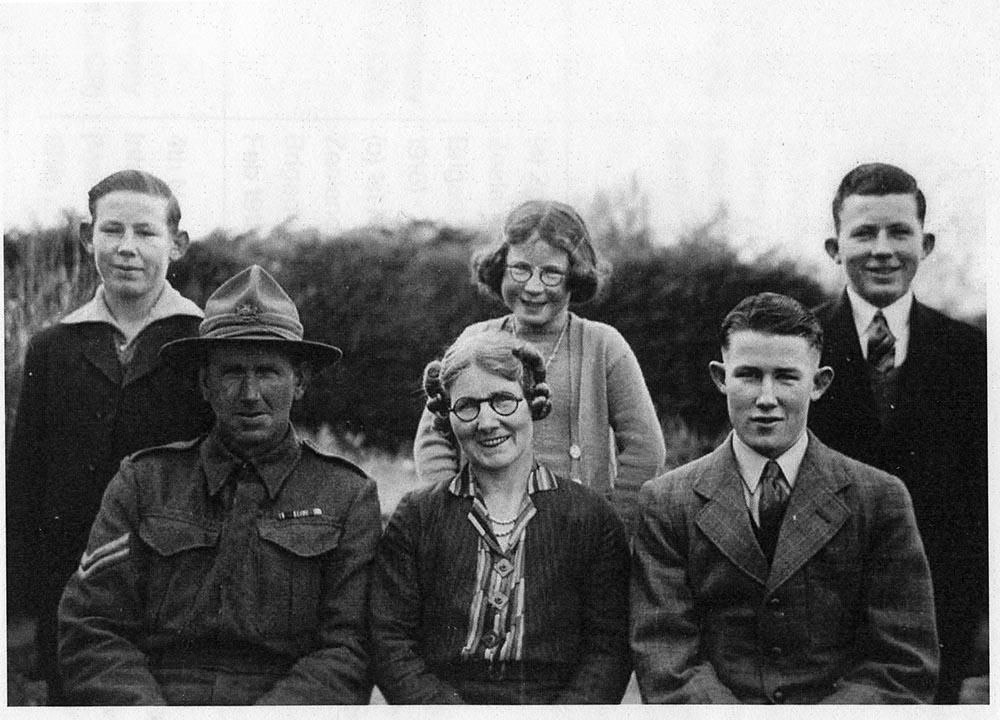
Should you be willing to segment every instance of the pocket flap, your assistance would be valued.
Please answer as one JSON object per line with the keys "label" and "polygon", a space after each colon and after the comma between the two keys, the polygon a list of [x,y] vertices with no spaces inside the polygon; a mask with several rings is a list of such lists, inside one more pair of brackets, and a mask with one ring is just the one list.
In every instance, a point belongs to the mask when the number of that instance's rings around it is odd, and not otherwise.
{"label": "pocket flap", "polygon": [[263,520],[258,525],[260,537],[300,557],[314,557],[330,551],[337,547],[343,529],[341,525],[331,520],[319,517],[283,520]]}
{"label": "pocket flap", "polygon": [[164,556],[170,556],[188,550],[201,547],[213,547],[218,544],[219,531],[199,524],[191,520],[177,517],[163,516],[148,516],[141,519],[139,530],[139,537],[157,553]]}

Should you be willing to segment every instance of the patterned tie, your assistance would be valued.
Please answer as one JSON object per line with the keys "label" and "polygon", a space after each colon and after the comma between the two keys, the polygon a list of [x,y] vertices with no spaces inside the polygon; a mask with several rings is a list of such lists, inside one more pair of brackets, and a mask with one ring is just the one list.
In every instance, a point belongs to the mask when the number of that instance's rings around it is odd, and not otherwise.
{"label": "patterned tie", "polygon": [[868,363],[878,372],[884,374],[892,370],[895,365],[895,338],[889,329],[884,314],[878,309],[866,332],[867,337]]}
{"label": "patterned tie", "polygon": [[781,469],[777,462],[769,460],[762,471],[760,481],[760,496],[758,510],[760,544],[769,562],[772,560],[785,510],[790,493],[790,489]]}

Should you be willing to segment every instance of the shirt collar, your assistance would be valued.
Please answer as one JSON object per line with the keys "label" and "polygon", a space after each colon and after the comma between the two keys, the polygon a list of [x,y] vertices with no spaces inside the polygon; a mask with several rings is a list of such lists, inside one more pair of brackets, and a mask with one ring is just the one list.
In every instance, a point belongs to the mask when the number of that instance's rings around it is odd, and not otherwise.
{"label": "shirt collar", "polygon": [[[535,462],[528,479],[527,492],[529,496],[537,492],[554,490],[558,488],[558,482],[556,476],[544,466]],[[451,493],[459,497],[474,497],[478,496],[478,490],[468,462],[449,484],[448,488]]]}
{"label": "shirt collar", "polygon": [[[897,340],[908,330],[910,313],[914,299],[913,291],[911,289],[894,302],[881,310],[886,319],[890,331]],[[860,296],[852,287],[847,286],[846,290],[851,304],[853,318],[859,338],[864,336],[876,313],[879,309]]]}
{"label": "shirt collar", "polygon": [[246,463],[252,466],[264,484],[271,499],[276,497],[285,480],[297,464],[301,456],[301,445],[293,427],[290,426],[286,436],[280,444],[265,455],[245,461],[231,452],[222,441],[216,430],[211,431],[200,447],[200,456],[206,476],[208,491],[211,496],[215,496],[227,482],[235,470]]}
{"label": "shirt collar", "polygon": [[[740,473],[746,486],[751,494],[755,494],[763,469],[769,459],[750,448],[734,431],[733,436],[733,447]],[[781,469],[790,488],[794,487],[798,472],[808,445],[808,433],[804,431],[798,440],[780,456],[775,459]]]}
{"label": "shirt collar", "polygon": [[[190,316],[202,318],[204,313],[195,303],[184,297],[167,282],[145,321],[143,328],[159,320],[174,316]],[[64,324],[76,324],[93,322],[109,324],[121,331],[120,327],[106,304],[104,287],[102,283],[97,287],[94,297],[84,305],[64,317],[60,322]]]}

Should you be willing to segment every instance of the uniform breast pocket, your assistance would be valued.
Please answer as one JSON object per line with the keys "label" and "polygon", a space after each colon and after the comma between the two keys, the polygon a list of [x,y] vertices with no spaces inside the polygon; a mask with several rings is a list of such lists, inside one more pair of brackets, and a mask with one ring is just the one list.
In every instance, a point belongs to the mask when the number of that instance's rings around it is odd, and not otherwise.
{"label": "uniform breast pocket", "polygon": [[214,559],[220,535],[219,525],[186,516],[174,515],[151,515],[141,518],[138,534],[149,550],[149,579],[146,591],[146,605],[156,626],[163,628],[183,628],[194,605],[194,599]]}
{"label": "uniform breast pocket", "polygon": [[324,517],[309,517],[287,520],[263,519],[258,524],[261,541],[262,565],[268,569],[263,578],[265,596],[268,600],[268,617],[262,626],[281,636],[311,637],[318,627],[323,593],[324,566],[338,546],[343,529],[341,524]]}

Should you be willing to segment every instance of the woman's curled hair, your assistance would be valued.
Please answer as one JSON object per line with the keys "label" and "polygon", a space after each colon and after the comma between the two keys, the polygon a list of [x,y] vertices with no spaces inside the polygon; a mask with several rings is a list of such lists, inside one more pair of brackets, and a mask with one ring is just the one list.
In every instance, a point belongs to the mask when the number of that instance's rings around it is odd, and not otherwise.
{"label": "woman's curled hair", "polygon": [[462,371],[474,366],[504,379],[519,383],[534,420],[544,419],[551,410],[550,390],[547,382],[544,358],[535,346],[509,333],[497,330],[490,330],[463,335],[450,346],[440,360],[431,361],[425,368],[423,376],[423,388],[427,399],[426,406],[434,417],[434,428],[441,433],[450,437],[451,431],[449,415],[452,401],[449,390]]}

